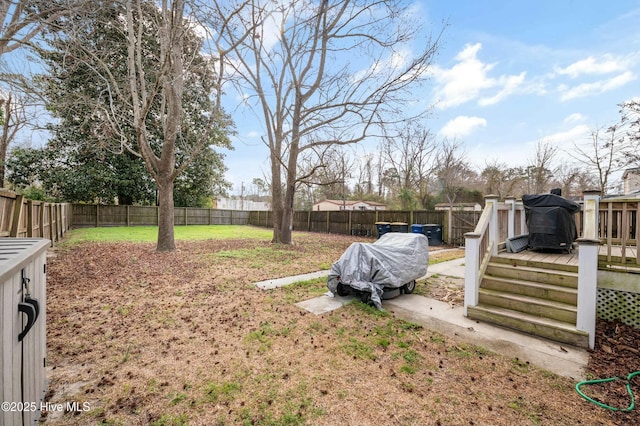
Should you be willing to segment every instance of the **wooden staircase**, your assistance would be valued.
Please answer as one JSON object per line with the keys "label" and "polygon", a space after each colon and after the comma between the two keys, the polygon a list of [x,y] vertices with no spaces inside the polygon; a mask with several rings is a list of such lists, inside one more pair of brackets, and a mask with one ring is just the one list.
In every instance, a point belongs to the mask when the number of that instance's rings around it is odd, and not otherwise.
{"label": "wooden staircase", "polygon": [[479,288],[478,306],[468,306],[468,317],[575,346],[587,348],[589,344],[588,333],[576,329],[578,274],[576,265],[558,264],[493,256],[490,260]]}

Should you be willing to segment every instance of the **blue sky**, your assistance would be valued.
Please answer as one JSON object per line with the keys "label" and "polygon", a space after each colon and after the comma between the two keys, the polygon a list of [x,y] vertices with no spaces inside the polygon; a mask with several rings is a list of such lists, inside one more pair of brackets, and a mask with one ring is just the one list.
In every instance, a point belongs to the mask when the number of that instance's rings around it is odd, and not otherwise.
{"label": "blue sky", "polygon": [[[619,120],[618,103],[640,96],[640,1],[623,0],[607,1],[571,0],[539,1],[418,0],[411,5],[428,25],[422,31],[438,30],[444,20],[448,22],[432,71],[430,82],[416,97],[429,100],[434,106],[432,114],[425,124],[441,137],[455,138],[463,143],[468,159],[479,171],[486,162],[495,160],[513,166],[524,165],[533,156],[537,142],[548,142],[564,152],[570,150],[574,143],[587,143],[590,130],[615,123]],[[241,182],[246,185],[269,170],[267,148],[260,142],[261,126],[253,117],[235,112],[233,116],[236,122],[238,135],[234,140],[235,151],[227,152],[228,179],[234,184],[234,193],[239,193]],[[365,145],[364,150],[373,151],[376,147]]]}

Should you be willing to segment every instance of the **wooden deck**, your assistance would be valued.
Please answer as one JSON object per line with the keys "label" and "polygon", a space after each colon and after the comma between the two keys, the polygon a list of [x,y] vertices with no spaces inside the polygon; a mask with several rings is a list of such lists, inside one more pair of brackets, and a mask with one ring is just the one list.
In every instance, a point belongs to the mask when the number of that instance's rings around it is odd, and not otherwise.
{"label": "wooden deck", "polygon": [[499,252],[498,257],[528,261],[532,261],[546,263],[562,264],[576,266],[578,265],[578,250],[575,250],[571,253],[540,252],[532,250],[525,250],[518,253]]}
{"label": "wooden deck", "polygon": [[[578,249],[575,249],[572,253],[552,252],[542,252],[531,250],[527,250],[517,253],[508,253],[504,251],[498,253],[499,257],[529,261],[533,261],[547,263],[561,264],[578,266]],[[629,258],[633,259],[636,258],[637,252],[635,247],[626,247],[625,256],[628,260]],[[618,259],[621,257],[622,251],[620,246],[611,246],[611,256]],[[601,245],[599,251],[599,257],[601,261],[606,261],[608,253],[607,252],[607,245]]]}

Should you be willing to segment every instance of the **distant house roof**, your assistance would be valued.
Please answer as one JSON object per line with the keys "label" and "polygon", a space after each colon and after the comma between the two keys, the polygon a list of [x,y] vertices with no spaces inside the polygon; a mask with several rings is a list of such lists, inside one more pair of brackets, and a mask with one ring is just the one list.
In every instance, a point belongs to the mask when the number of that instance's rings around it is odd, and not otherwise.
{"label": "distant house roof", "polygon": [[623,174],[623,179],[627,179],[625,178],[629,175],[627,174],[640,174],[640,168],[633,168],[629,169],[626,169]]}
{"label": "distant house roof", "polygon": [[313,210],[386,210],[386,205],[377,202],[358,200],[334,200],[329,199],[323,200],[312,205]]}
{"label": "distant house roof", "polygon": [[371,206],[385,206],[385,204],[380,203],[371,201],[355,200],[357,201],[351,200],[335,200],[327,199],[319,202],[324,202],[333,204],[338,205],[353,205],[361,203],[363,203],[367,204]]}

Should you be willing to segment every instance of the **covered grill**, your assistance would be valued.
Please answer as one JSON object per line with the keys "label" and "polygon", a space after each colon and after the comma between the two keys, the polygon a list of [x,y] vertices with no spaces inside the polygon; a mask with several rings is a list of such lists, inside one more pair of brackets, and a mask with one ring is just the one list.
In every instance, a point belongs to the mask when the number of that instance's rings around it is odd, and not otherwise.
{"label": "covered grill", "polygon": [[573,242],[577,239],[577,230],[574,216],[580,209],[579,204],[555,194],[540,194],[536,195],[523,195],[522,200],[525,208],[526,222],[529,231],[528,248],[542,250],[546,249],[571,251]]}

